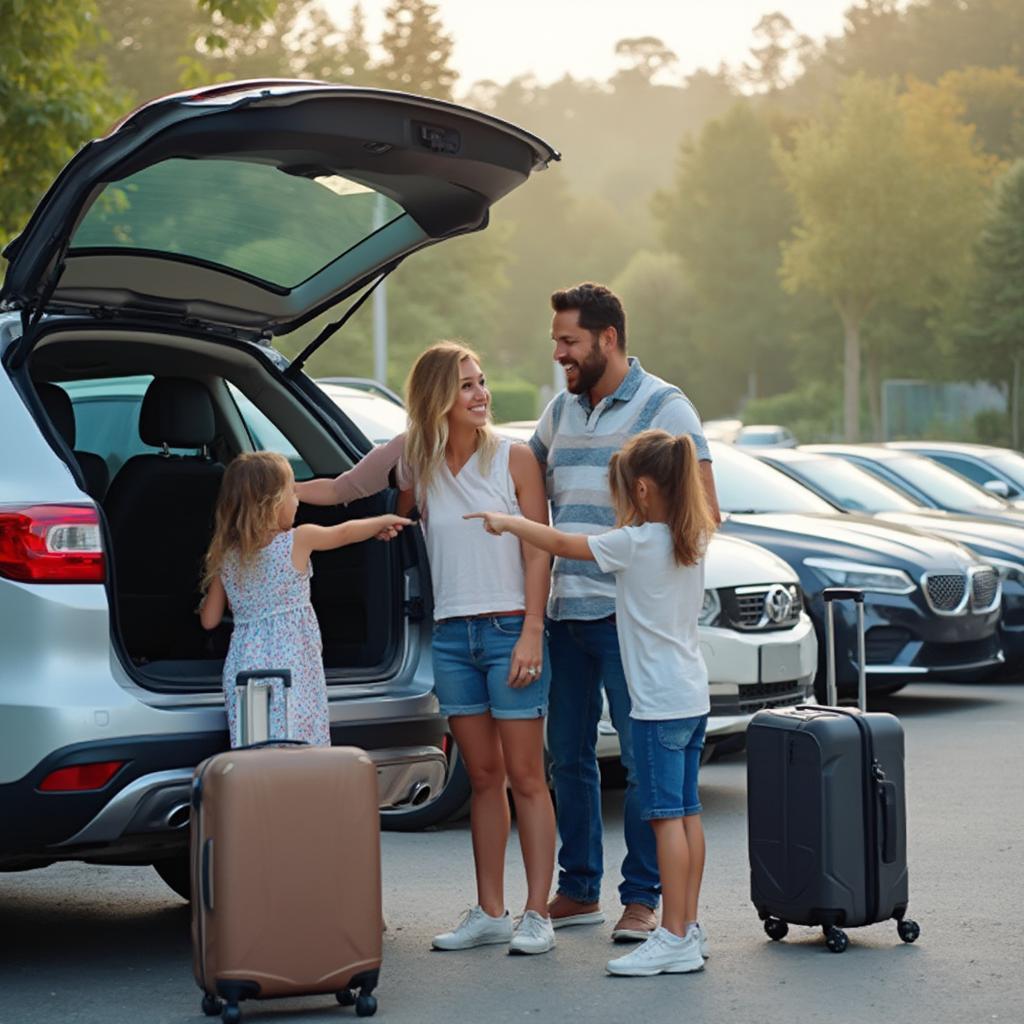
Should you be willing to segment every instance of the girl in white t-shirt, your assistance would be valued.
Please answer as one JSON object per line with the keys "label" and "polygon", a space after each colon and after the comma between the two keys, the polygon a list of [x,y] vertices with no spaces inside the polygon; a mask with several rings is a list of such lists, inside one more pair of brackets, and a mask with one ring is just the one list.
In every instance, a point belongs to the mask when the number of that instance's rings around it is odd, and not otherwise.
{"label": "girl in white t-shirt", "polygon": [[703,488],[693,439],[652,429],[636,435],[609,462],[609,482],[617,519],[617,529],[591,536],[568,533],[506,513],[475,513],[491,534],[511,533],[532,545],[567,559],[595,561],[602,571],[614,573],[616,581],[616,624],[632,706],[631,721],[642,813],[655,830],[663,899],[662,924],[639,948],[608,963],[609,973],[632,975],[691,972],[702,968],[706,939],[696,916],[705,855],[697,780],[709,708],[707,671],[699,648],[698,621],[704,594],[703,552],[715,526]]}

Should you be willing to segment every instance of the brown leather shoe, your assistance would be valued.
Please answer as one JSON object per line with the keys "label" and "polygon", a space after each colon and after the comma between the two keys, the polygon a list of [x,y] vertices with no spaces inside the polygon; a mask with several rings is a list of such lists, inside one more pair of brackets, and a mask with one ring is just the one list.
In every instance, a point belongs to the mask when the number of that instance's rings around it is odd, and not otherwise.
{"label": "brown leather shoe", "polygon": [[657,927],[657,916],[654,910],[645,905],[637,903],[630,903],[625,906],[622,915],[612,932],[612,941],[617,942],[645,941]]}
{"label": "brown leather shoe", "polygon": [[548,904],[548,912],[554,929],[577,925],[586,925],[599,924],[605,922],[605,915],[601,910],[598,902],[585,903],[574,900],[559,892]]}

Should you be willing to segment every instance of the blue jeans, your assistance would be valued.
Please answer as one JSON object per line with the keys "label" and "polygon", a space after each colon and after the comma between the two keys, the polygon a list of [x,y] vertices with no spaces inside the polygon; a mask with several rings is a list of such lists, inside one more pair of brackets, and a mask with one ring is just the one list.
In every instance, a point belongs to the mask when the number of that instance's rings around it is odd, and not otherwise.
{"label": "blue jeans", "polygon": [[641,815],[646,821],[686,817],[700,814],[702,809],[698,792],[698,777],[708,718],[707,714],[693,717],[668,720],[631,720],[634,754],[638,770],[638,785],[641,802]]}
{"label": "blue jeans", "polygon": [[603,871],[603,837],[600,778],[596,754],[597,728],[602,710],[601,685],[607,696],[612,722],[619,735],[622,762],[627,774],[624,814],[626,850],[619,893],[622,904],[639,903],[656,909],[661,893],[654,832],[642,818],[632,740],[629,698],[614,621],[606,619],[594,621],[549,621],[549,656],[552,672],[547,736],[557,807],[557,820],[560,838],[558,892],[582,903],[599,901]]}
{"label": "blue jeans", "polygon": [[485,618],[458,618],[436,623],[433,628],[432,654],[435,689],[442,713],[449,717],[475,715],[489,712],[494,719],[518,719],[543,718],[547,711],[550,670],[545,656],[541,674],[531,684],[515,688],[509,685],[508,677],[513,650],[521,635],[524,622],[523,616],[492,616]]}

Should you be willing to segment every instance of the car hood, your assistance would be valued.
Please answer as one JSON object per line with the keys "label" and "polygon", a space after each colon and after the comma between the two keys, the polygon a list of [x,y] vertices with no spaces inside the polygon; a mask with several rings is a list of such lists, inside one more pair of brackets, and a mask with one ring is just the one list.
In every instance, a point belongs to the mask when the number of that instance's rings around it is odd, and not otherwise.
{"label": "car hood", "polygon": [[87,144],[65,167],[38,206],[23,233],[3,252],[10,262],[0,294],[0,309],[101,312],[105,315],[184,320],[244,336],[285,334],[348,296],[411,253],[444,238],[480,229],[486,224],[490,206],[560,155],[538,137],[500,120],[458,105],[403,93],[303,81],[273,80],[227,84],[173,95],[142,106],[104,137]]}
{"label": "car hood", "polygon": [[719,533],[712,538],[705,557],[705,588],[712,589],[773,583],[798,583],[798,577],[785,561],[763,548],[744,540]]}
{"label": "car hood", "polygon": [[979,562],[968,550],[956,542],[926,534],[904,526],[879,522],[871,517],[837,513],[833,515],[766,513],[768,514],[729,515],[723,527],[726,532],[768,547],[777,553],[783,548],[798,553],[801,557],[820,556],[848,559],[866,564],[907,567],[915,571],[963,570]]}
{"label": "car hood", "polygon": [[964,514],[924,509],[913,512],[887,512],[876,515],[876,519],[922,531],[931,532],[964,545],[985,557],[990,556],[1024,562],[1024,523],[1019,528],[1000,522],[978,520]]}

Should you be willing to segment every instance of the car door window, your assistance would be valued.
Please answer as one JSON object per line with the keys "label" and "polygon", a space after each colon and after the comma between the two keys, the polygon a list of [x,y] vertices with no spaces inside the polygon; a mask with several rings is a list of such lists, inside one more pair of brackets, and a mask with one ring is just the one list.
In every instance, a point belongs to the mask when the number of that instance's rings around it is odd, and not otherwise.
{"label": "car door window", "polygon": [[277,426],[235,386],[229,382],[228,387],[255,447],[260,450],[276,452],[286,457],[291,465],[296,480],[304,480],[312,478],[313,472],[294,446]]}
{"label": "car door window", "polygon": [[993,480],[1002,480],[1002,475],[983,463],[943,453],[932,457],[942,465],[978,484],[982,485]]}

